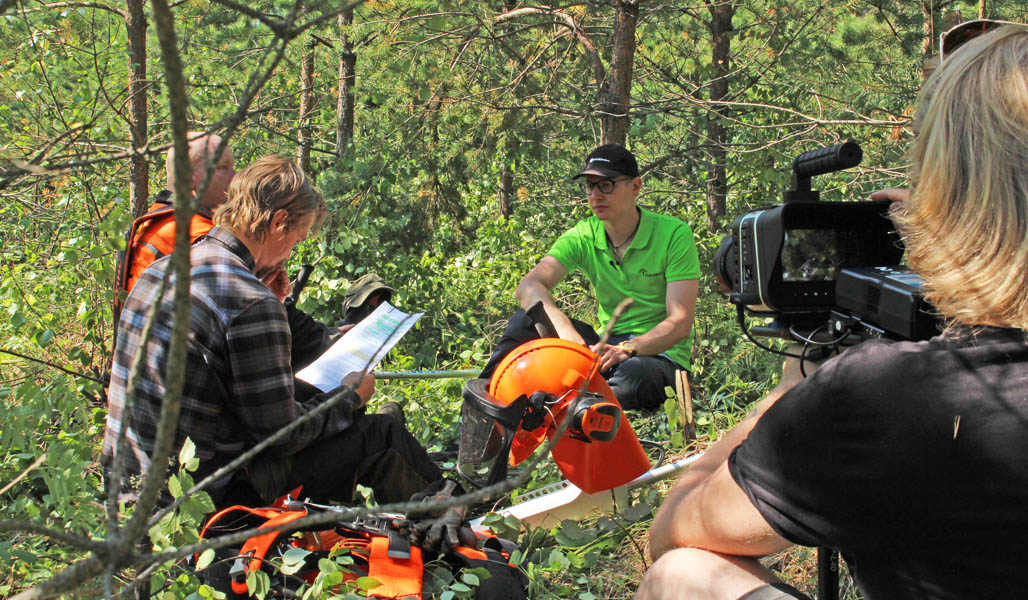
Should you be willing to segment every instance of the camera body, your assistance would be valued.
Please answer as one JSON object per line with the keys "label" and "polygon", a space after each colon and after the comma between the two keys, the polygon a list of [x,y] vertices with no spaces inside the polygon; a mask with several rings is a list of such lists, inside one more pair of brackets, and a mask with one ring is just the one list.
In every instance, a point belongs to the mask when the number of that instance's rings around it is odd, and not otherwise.
{"label": "camera body", "polygon": [[776,318],[772,326],[750,328],[751,334],[807,341],[857,341],[877,336],[904,339],[927,339],[938,331],[936,319],[922,297],[920,277],[900,265],[905,249],[888,215],[890,201],[820,203],[818,192],[811,189],[810,177],[854,166],[863,158],[859,144],[849,142],[801,154],[793,160],[792,188],[784,192],[784,203],[738,216],[714,257],[714,272],[731,302],[753,315]]}

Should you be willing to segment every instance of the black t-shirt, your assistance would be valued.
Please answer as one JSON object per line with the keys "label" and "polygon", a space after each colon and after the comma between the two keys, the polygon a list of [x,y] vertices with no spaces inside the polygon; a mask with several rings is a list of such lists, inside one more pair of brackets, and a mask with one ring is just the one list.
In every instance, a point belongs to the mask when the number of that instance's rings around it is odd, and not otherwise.
{"label": "black t-shirt", "polygon": [[808,546],[825,545],[842,551],[866,600],[917,598],[1028,598],[1028,343],[1022,330],[981,329],[925,342],[865,342],[830,361],[773,405],[730,458],[730,472],[774,530],[792,542]]}

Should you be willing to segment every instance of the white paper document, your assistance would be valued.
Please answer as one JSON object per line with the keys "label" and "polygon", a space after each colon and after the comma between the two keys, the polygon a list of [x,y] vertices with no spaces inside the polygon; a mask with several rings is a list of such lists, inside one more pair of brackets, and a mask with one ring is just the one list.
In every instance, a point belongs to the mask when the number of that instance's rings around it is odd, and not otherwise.
{"label": "white paper document", "polygon": [[327,392],[339,386],[343,377],[348,373],[376,367],[387,353],[424,313],[407,314],[397,309],[384,301],[370,314],[359,322],[339,339],[314,362],[295,376]]}

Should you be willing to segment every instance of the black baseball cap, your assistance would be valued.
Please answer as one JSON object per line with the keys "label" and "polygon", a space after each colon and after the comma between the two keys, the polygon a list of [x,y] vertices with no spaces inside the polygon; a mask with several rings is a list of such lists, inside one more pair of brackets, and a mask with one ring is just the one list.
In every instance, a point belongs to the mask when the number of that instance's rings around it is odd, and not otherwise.
{"label": "black baseball cap", "polygon": [[625,176],[634,178],[639,176],[638,164],[634,155],[621,144],[613,143],[598,146],[587,156],[583,170],[571,179],[576,179],[585,175],[595,175],[610,178]]}

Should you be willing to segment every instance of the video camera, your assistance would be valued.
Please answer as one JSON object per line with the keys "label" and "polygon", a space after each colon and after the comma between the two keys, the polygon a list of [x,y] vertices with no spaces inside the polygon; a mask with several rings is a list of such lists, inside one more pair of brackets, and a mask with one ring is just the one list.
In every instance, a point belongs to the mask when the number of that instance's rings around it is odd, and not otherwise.
{"label": "video camera", "polygon": [[[903,243],[888,215],[890,201],[821,203],[819,192],[811,189],[811,177],[857,166],[863,157],[859,144],[848,142],[799,154],[793,161],[792,187],[784,192],[781,205],[748,212],[735,220],[714,257],[714,272],[731,302],[737,306],[740,324],[747,334],[776,337],[821,345],[852,343],[875,337],[916,340],[927,339],[939,331],[934,311],[923,299],[921,278],[900,263],[904,252]],[[769,326],[745,328],[744,311],[756,316],[774,317],[775,321]]]}

